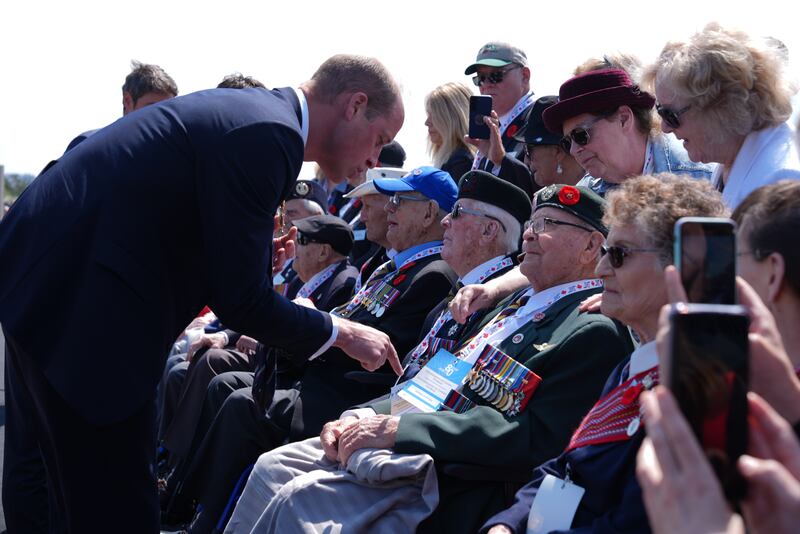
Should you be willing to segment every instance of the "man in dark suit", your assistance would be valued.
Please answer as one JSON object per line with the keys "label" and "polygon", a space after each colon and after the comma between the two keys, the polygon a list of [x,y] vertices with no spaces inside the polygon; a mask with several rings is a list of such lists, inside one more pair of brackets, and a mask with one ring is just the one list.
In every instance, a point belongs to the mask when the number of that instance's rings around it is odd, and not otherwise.
{"label": "man in dark suit", "polygon": [[[593,275],[606,230],[601,221],[604,200],[584,187],[552,186],[537,193],[534,215],[524,235],[525,258],[520,268],[532,285],[504,301],[475,331],[467,333],[447,361],[466,365],[470,370],[463,381],[445,397],[439,410],[421,408],[401,393],[370,405],[376,416],[354,412],[326,425],[319,439],[327,459],[295,457],[289,446],[276,452],[272,459],[262,455],[249,480],[259,479],[262,486],[252,493],[264,502],[277,484],[285,485],[283,496],[296,487],[299,497],[319,498],[322,510],[325,493],[300,481],[289,485],[284,469],[272,468],[283,458],[291,457],[291,473],[307,472],[302,481],[314,480],[312,471],[337,469],[359,448],[390,448],[394,453],[428,454],[437,462],[439,502],[436,512],[418,527],[416,532],[474,532],[490,514],[505,506],[507,477],[527,473],[537,462],[562,449],[587,408],[597,399],[608,372],[633,349],[626,327],[598,313],[580,313],[579,302],[603,288]],[[447,375],[437,375],[439,385]],[[297,517],[298,522],[316,519]],[[421,381],[412,386],[425,388]],[[347,490],[338,486],[337,493]],[[382,509],[389,516],[393,511]]]}
{"label": "man in dark suit", "polygon": [[[348,407],[386,393],[389,389],[384,374],[365,381],[357,365],[353,365],[338,349],[333,348],[307,363],[298,389],[276,389],[273,398],[262,408],[256,401],[261,384],[235,392],[225,400],[193,457],[169,479],[169,489],[178,488],[170,510],[180,518],[193,499],[198,501],[198,515],[189,531],[193,533],[208,532],[223,511],[228,497],[243,469],[257,458],[260,453],[280,445],[287,440],[293,441],[316,435],[324,423],[334,418]],[[392,197],[385,207],[389,224],[387,239],[398,252],[393,259],[378,268],[349,302],[334,310],[334,314],[377,328],[389,335],[398,351],[407,352],[415,343],[426,315],[449,291],[456,276],[440,257],[443,230],[439,222],[455,201],[457,188],[450,175],[432,167],[422,167],[411,172],[403,179],[375,180],[377,190]],[[287,351],[282,357],[291,362],[305,362],[309,359],[296,351]]]}
{"label": "man in dark suit", "polygon": [[[106,127],[70,151],[32,183],[0,225],[0,319],[6,339],[8,419],[4,469],[13,471],[40,447],[46,466],[57,526],[71,532],[96,532],[113,524],[118,532],[157,532],[158,508],[153,465],[155,453],[153,395],[172,340],[206,303],[229,328],[300,354],[314,355],[333,345],[356,358],[370,371],[390,360],[399,372],[399,362],[387,336],[368,327],[290,303],[271,290],[270,247],[276,209],[289,192],[304,160],[316,161],[330,177],[341,180],[374,166],[381,147],[391,140],[404,122],[398,85],[377,60],[355,56],[333,56],[301,88],[203,91],[144,108]],[[25,506],[25,498],[9,503],[22,489],[7,474],[4,489],[6,506]],[[293,246],[289,235],[274,244],[278,258]],[[119,343],[145,317],[148,323],[136,332],[137,343]],[[227,254],[218,255],[217,244],[225,243]],[[110,346],[118,348],[114,358],[107,357]]]}

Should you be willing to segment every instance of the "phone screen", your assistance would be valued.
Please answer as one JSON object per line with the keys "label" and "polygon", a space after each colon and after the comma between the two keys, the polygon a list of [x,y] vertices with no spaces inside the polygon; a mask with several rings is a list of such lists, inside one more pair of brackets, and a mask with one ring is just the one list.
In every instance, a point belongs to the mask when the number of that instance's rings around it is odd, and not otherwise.
{"label": "phone screen", "polygon": [[668,384],[689,423],[703,447],[728,499],[735,502],[745,496],[745,483],[736,466],[739,456],[746,452],[747,440],[748,336],[749,319],[745,309],[739,306],[724,306],[691,304],[685,311],[672,313],[671,358],[666,373]]}
{"label": "phone screen", "polygon": [[735,290],[736,260],[734,226],[733,222],[723,219],[690,219],[679,221],[676,227],[676,260],[689,302],[720,304],[735,304]]}
{"label": "phone screen", "polygon": [[489,128],[484,121],[484,117],[491,116],[492,106],[492,97],[488,95],[470,96],[469,119],[469,127],[468,134],[470,138],[477,139],[489,139]]}

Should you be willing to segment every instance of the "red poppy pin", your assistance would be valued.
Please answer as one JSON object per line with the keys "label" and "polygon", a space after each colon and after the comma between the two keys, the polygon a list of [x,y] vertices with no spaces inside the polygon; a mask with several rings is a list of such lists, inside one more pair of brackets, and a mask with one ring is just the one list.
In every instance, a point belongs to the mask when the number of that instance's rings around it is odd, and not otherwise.
{"label": "red poppy pin", "polygon": [[565,186],[560,189],[558,195],[559,201],[564,205],[570,206],[574,205],[578,203],[580,199],[580,191],[576,187],[570,186]]}
{"label": "red poppy pin", "polygon": [[512,137],[518,132],[518,127],[516,124],[512,124],[507,128],[506,133],[507,137],[511,138]]}

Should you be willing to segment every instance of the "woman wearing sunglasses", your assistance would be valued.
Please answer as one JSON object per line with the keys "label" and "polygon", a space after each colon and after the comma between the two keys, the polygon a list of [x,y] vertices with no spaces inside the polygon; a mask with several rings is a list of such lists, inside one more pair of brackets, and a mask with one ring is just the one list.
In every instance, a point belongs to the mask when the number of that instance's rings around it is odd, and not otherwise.
{"label": "woman wearing sunglasses", "polygon": [[457,181],[467,172],[471,170],[475,153],[475,148],[464,140],[468,130],[469,99],[472,94],[467,87],[460,83],[450,82],[437,87],[426,96],[425,103],[426,118],[425,125],[428,130],[428,152],[433,161],[433,166],[441,169],[448,173]]}
{"label": "woman wearing sunglasses", "polygon": [[[660,308],[669,301],[663,271],[673,260],[673,228],[676,220],[685,216],[720,216],[727,212],[720,196],[707,181],[663,174],[633,177],[608,195],[603,223],[610,229],[595,274],[604,281],[602,313],[627,325],[638,333],[642,344],[611,373],[600,399],[584,418],[562,454],[534,469],[533,480],[516,493],[515,505],[491,518],[480,532],[492,534],[525,533],[534,498],[540,500],[533,515],[550,531],[587,532],[649,532],[648,522],[635,473],[636,454],[644,436],[644,425],[640,423],[638,394],[659,382],[655,342]],[[574,499],[574,485],[584,489],[583,495]],[[565,488],[568,483],[570,491],[557,491]],[[575,510],[571,516],[566,510]]]}
{"label": "woman wearing sunglasses", "polygon": [[561,147],[573,155],[588,174],[577,184],[590,187],[601,195],[633,176],[668,172],[706,179],[710,178],[713,167],[690,161],[685,151],[674,137],[656,131],[652,110],[655,100],[650,94],[639,89],[623,69],[603,69],[574,76],[562,85],[559,92],[559,102],[543,111],[544,124],[552,132],[561,136]]}
{"label": "woman wearing sunglasses", "polygon": [[714,182],[728,205],[733,209],[752,191],[760,186],[783,179],[800,179],[800,159],[794,144],[792,128],[786,123],[792,112],[791,99],[794,92],[784,75],[785,61],[775,47],[753,39],[744,33],[725,29],[716,24],[711,24],[685,42],[672,42],[666,45],[655,63],[645,75],[645,81],[654,86],[658,104],[656,108],[662,119],[662,129],[680,138],[692,161],[721,163],[714,175]]}

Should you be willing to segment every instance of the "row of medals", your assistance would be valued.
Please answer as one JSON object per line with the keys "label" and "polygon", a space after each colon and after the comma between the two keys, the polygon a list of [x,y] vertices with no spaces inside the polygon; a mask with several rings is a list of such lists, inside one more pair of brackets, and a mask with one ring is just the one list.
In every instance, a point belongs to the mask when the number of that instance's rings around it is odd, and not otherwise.
{"label": "row of medals", "polygon": [[[370,298],[372,294],[377,293],[382,288],[382,284],[379,284],[377,288],[369,295],[364,297],[362,301],[362,306],[366,308],[367,311],[379,318],[383,316],[387,309],[388,305],[380,303],[390,298],[384,298],[380,301],[376,299],[374,300]],[[395,294],[391,292],[384,295],[384,297]],[[392,288],[390,291],[397,292],[398,290]]]}
{"label": "row of medals", "polygon": [[501,381],[483,371],[478,371],[471,369],[467,376],[467,381],[470,387],[474,392],[493,405],[501,412],[506,412],[510,416],[515,416],[519,411],[520,404],[523,396],[522,392],[509,390],[510,382],[508,379]]}

